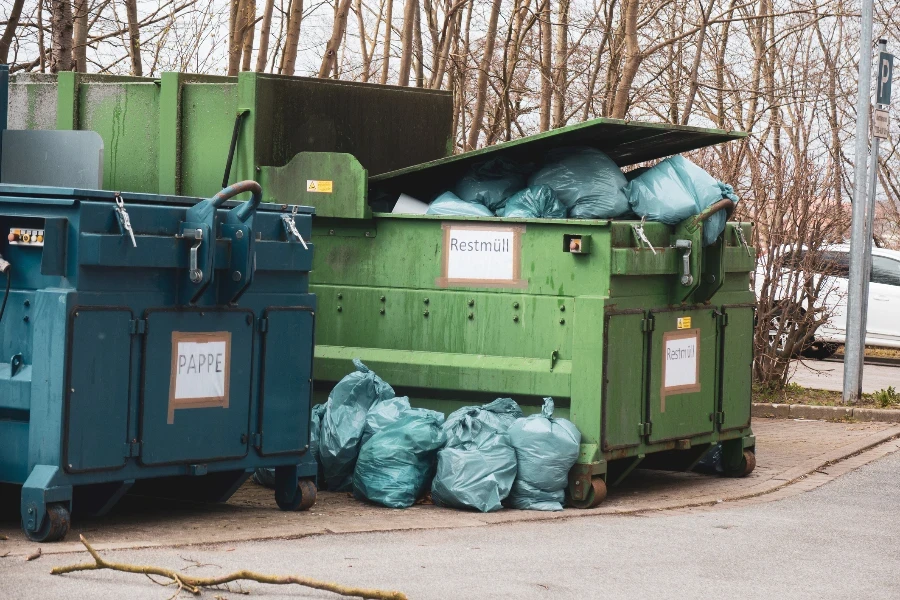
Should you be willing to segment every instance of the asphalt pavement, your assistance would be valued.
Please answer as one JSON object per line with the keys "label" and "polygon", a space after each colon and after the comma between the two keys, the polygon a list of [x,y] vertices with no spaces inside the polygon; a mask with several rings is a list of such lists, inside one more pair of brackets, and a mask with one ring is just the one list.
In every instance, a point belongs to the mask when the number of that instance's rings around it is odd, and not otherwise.
{"label": "asphalt pavement", "polygon": [[[791,382],[808,388],[839,391],[843,390],[843,383],[844,363],[833,361],[803,360],[794,362],[792,367],[796,369],[790,378]],[[900,366],[890,366],[865,364],[863,375],[863,393],[871,393],[892,386],[900,391]]]}
{"label": "asphalt pavement", "polygon": [[[900,598],[900,547],[897,543],[900,526],[895,510],[900,503],[900,451],[813,490],[778,501],[729,508],[727,503],[714,507],[626,516],[606,515],[542,522],[527,522],[460,529],[315,536],[292,540],[235,543],[201,547],[103,552],[109,560],[189,569],[192,574],[219,574],[243,568],[269,573],[298,574],[353,585],[401,590],[411,599],[482,598],[695,598],[724,597],[797,599],[848,598]],[[0,598],[90,600],[117,598],[165,600],[173,589],[160,587],[140,575],[94,571],[55,577],[48,574],[51,566],[83,561],[87,555],[49,555],[27,563],[21,557],[0,559]],[[204,597],[241,598],[237,590],[249,591],[251,599],[338,598],[326,592],[248,583],[227,591],[207,592]]]}

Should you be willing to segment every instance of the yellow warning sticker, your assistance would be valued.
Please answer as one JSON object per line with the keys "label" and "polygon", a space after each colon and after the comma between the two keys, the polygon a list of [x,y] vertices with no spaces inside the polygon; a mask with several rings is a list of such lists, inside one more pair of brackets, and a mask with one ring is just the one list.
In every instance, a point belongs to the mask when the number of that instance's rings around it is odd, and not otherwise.
{"label": "yellow warning sticker", "polygon": [[333,181],[329,180],[307,180],[306,192],[325,193],[332,193],[333,189]]}
{"label": "yellow warning sticker", "polygon": [[691,317],[678,317],[677,320],[677,329],[681,330],[683,329],[687,329],[691,328]]}

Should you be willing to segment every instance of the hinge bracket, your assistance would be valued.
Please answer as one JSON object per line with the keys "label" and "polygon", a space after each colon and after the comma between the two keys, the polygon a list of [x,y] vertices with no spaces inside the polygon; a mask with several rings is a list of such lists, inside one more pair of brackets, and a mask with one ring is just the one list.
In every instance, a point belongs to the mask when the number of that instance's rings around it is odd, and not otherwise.
{"label": "hinge bracket", "polygon": [[143,335],[146,333],[147,323],[146,319],[135,319],[130,321],[130,333],[133,335]]}
{"label": "hinge bracket", "polygon": [[642,320],[642,332],[650,332],[654,331],[655,327],[655,317],[650,316]]}
{"label": "hinge bracket", "polygon": [[716,412],[715,415],[715,423],[720,425],[725,423],[725,415],[724,411],[722,412]]}
{"label": "hinge bracket", "polygon": [[268,319],[266,318],[260,318],[258,328],[259,328],[259,332],[263,333],[267,332],[268,328]]}
{"label": "hinge bracket", "polygon": [[652,424],[653,423],[649,422],[639,424],[639,434],[643,436],[649,436],[652,431]]}
{"label": "hinge bracket", "polygon": [[251,437],[251,444],[253,447],[258,449],[261,448],[262,438],[262,433],[253,433]]}
{"label": "hinge bracket", "polygon": [[716,316],[719,326],[723,328],[728,325],[728,313],[720,313],[716,312]]}
{"label": "hinge bracket", "polygon": [[141,443],[136,441],[135,442],[125,443],[124,446],[124,455],[126,458],[137,457],[140,455]]}

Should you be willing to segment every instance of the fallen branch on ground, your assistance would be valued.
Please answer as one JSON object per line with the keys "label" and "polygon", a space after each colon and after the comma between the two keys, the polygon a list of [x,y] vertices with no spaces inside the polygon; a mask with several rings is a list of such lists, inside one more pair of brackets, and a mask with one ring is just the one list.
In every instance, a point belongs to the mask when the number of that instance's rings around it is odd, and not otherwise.
{"label": "fallen branch on ground", "polygon": [[82,535],[79,539],[94,559],[95,563],[84,563],[53,568],[50,574],[59,575],[79,571],[108,569],[122,572],[160,576],[170,579],[179,589],[184,589],[196,595],[200,594],[201,588],[217,586],[239,580],[249,580],[267,584],[279,585],[294,584],[335,593],[346,596],[357,597],[375,600],[406,600],[406,595],[400,592],[348,587],[304,577],[290,575],[286,576],[267,575],[244,570],[217,577],[195,577],[160,567],[135,565],[106,561],[94,550]]}

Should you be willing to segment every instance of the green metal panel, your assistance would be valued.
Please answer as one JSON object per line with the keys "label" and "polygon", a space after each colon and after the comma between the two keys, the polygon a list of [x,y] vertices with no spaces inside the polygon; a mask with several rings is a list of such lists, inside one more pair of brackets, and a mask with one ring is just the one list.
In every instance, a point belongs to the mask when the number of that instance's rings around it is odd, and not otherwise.
{"label": "green metal panel", "polygon": [[[147,465],[220,460],[245,456],[248,450],[249,416],[251,397],[252,360],[254,340],[252,310],[168,310],[148,311],[141,407],[141,463]],[[181,408],[174,411],[174,416],[169,423],[173,366],[173,337],[174,333],[214,333],[227,332],[231,334],[230,355],[227,384],[228,400],[226,407]]]}
{"label": "green metal panel", "polygon": [[317,218],[335,217],[361,219],[370,219],[372,214],[367,202],[367,182],[366,171],[351,154],[303,152],[295,155],[284,167],[264,167],[260,169],[259,180],[263,188],[265,202],[292,204],[296,202],[315,207]]}
{"label": "green metal panel", "polygon": [[722,362],[719,370],[722,375],[721,410],[723,414],[720,429],[725,430],[748,427],[751,416],[751,401],[754,319],[755,311],[754,305],[724,306],[722,345]]}
{"label": "green metal panel", "polygon": [[[313,332],[314,312],[308,307],[272,308],[265,311],[266,329],[263,338],[263,365],[260,409],[261,413],[261,453],[266,455],[303,452],[308,446],[309,435],[310,407],[308,402],[304,402],[312,388]],[[296,397],[294,403],[287,400]]]}
{"label": "green metal panel", "polygon": [[[650,442],[684,439],[713,431],[718,392],[717,380],[718,352],[718,324],[715,310],[710,308],[686,309],[673,308],[651,311],[653,329],[649,346],[648,409],[652,430],[649,437]],[[689,378],[696,384],[693,391],[672,391],[664,394],[664,368],[668,348],[665,342],[668,336],[696,332],[695,340],[700,342],[685,350],[688,355],[685,368],[682,360],[670,360],[667,365],[678,372],[696,366],[696,374],[690,374]],[[691,318],[690,325],[679,326],[679,319]]]}
{"label": "green metal panel", "polygon": [[[238,104],[238,87],[231,78],[225,82],[189,82],[182,86],[180,108],[181,127],[179,132],[181,141],[180,172],[180,187],[178,193],[193,196],[208,196],[221,187]],[[239,135],[249,136],[248,123],[244,123]],[[232,182],[239,180],[232,176]]]}
{"label": "green metal panel", "polygon": [[641,445],[644,407],[646,340],[644,331],[645,313],[641,309],[626,313],[608,313],[606,319],[603,400],[603,437],[602,450],[607,451]]}
{"label": "green metal panel", "polygon": [[121,400],[129,397],[131,358],[131,324],[132,314],[129,309],[76,309],[71,318],[70,357],[68,387],[66,402],[65,452],[64,463],[68,473],[120,468],[125,464],[125,445],[128,440],[128,403]]}
{"label": "green metal panel", "polygon": [[104,141],[104,189],[151,193],[156,193],[159,185],[158,167],[159,149],[159,101],[160,89],[155,83],[149,81],[145,83],[84,83],[79,87],[77,112],[79,129],[98,131]]}

